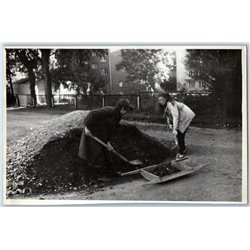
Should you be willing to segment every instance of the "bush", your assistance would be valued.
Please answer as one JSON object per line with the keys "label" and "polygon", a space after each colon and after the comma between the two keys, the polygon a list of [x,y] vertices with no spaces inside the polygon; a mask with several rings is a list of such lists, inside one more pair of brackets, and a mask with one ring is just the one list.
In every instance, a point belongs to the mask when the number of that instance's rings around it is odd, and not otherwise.
{"label": "bush", "polygon": [[[211,95],[205,96],[197,95],[199,96],[191,95],[182,95],[180,94],[175,96],[175,99],[184,103],[193,110],[196,115],[191,125],[202,127],[236,127],[241,127],[241,113],[237,112],[234,110],[231,111],[230,107],[228,107],[228,111],[226,119],[223,118],[221,108],[218,102]],[[157,115],[156,106],[156,101],[154,106],[152,103],[153,97],[151,101],[149,106],[144,105],[141,110],[127,115],[125,119],[129,120],[149,122],[156,123],[166,123],[166,120],[162,118],[158,113]]]}

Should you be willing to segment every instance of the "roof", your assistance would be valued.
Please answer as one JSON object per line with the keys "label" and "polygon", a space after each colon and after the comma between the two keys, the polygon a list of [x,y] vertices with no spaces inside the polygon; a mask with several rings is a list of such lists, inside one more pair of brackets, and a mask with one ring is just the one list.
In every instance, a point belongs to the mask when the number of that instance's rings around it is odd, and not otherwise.
{"label": "roof", "polygon": [[25,78],[23,78],[12,83],[15,84],[23,84],[29,81],[29,78],[27,77]]}

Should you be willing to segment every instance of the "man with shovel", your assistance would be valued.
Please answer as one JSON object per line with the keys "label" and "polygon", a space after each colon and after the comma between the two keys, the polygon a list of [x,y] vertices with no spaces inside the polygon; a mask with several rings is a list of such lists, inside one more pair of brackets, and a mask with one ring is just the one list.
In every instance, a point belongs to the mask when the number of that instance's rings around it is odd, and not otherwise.
{"label": "man with shovel", "polygon": [[[116,128],[120,121],[122,116],[129,112],[133,110],[134,108],[130,103],[128,99],[120,99],[115,107],[108,106],[90,111],[86,117],[84,122],[84,126],[81,138],[78,155],[81,158],[85,161],[84,172],[84,178],[88,181],[92,178],[96,178],[98,173],[102,172],[101,175],[107,177],[108,173],[110,169],[108,165],[107,158],[107,151],[113,151],[113,148],[109,142],[109,139],[113,132]],[[108,178],[102,178],[103,181],[108,181]]]}

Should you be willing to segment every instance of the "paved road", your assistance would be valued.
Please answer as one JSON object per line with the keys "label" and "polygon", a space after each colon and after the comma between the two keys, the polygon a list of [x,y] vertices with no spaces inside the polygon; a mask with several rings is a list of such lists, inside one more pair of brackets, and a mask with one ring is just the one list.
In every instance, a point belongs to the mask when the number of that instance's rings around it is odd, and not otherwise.
{"label": "paved road", "polygon": [[41,126],[48,121],[61,115],[62,114],[54,113],[33,112],[18,110],[10,110],[8,111],[7,112],[7,143],[13,141],[14,141],[27,135],[33,131],[35,129]]}

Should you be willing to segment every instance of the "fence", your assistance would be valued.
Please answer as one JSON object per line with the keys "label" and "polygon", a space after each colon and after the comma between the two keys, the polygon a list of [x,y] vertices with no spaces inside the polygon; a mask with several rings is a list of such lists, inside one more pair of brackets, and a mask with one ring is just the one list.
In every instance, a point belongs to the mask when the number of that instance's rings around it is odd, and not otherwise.
{"label": "fence", "polygon": [[[107,94],[103,95],[99,94],[87,95],[76,95],[72,94],[62,95],[54,95],[52,99],[53,106],[59,106],[63,109],[73,110],[77,109],[84,110],[88,110],[105,106],[114,106],[120,98],[126,98],[130,100],[131,104],[136,108],[135,112],[130,114],[130,118],[138,120],[140,119],[144,120],[146,119],[152,122],[158,122],[160,117],[156,112],[158,92],[139,92],[136,94],[126,94],[122,95],[116,94]],[[192,123],[198,125],[211,125],[215,126],[227,124],[237,124],[235,126],[241,125],[241,112],[240,108],[232,104],[227,104],[225,113],[224,108],[214,96],[207,92],[205,93],[187,93],[183,94],[178,92],[174,92],[170,94],[175,97],[175,99],[187,104],[195,113],[196,117]],[[32,103],[32,99],[30,95],[16,95],[16,105],[24,106],[28,106]],[[40,94],[37,98],[37,105],[46,106],[46,96]]]}
{"label": "fence", "polygon": [[138,95],[136,94],[128,94],[124,95],[112,94],[107,94],[105,95],[83,95],[77,96],[77,101],[76,108],[79,109],[88,109],[97,108],[105,106],[115,106],[119,99],[124,98],[125,98],[129,99],[131,103],[134,107],[139,108],[138,103]]}
{"label": "fence", "polygon": [[[157,97],[159,93],[155,92],[138,92],[138,94],[104,94],[82,95],[84,94],[77,95],[73,94],[53,95],[52,102],[54,106],[62,105],[72,109],[90,109],[99,108],[105,106],[115,106],[119,99],[124,98],[129,99],[131,103],[137,110],[146,111],[150,112],[154,110],[157,104]],[[170,94],[180,101],[186,101],[190,102],[190,100],[194,101],[200,99],[201,96],[204,101],[209,95],[209,93],[186,93],[185,95],[175,92]],[[18,106],[28,106],[32,105],[32,99],[30,95],[17,95],[17,100]],[[46,95],[37,95],[37,105],[46,105]]]}

